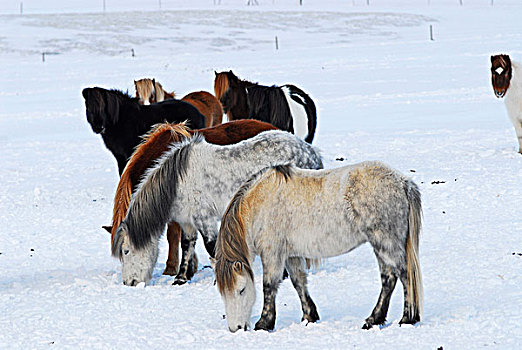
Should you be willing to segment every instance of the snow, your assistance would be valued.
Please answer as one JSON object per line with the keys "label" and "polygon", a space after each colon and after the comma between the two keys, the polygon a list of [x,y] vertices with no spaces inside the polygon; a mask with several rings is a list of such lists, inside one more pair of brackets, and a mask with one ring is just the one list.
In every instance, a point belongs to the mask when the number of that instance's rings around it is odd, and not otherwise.
{"label": "snow", "polygon": [[[460,349],[486,347],[515,349],[522,343],[520,312],[522,301],[522,247],[521,240],[522,156],[518,154],[516,137],[502,101],[495,98],[490,84],[489,55],[502,52],[522,61],[522,4],[518,1],[463,0],[463,6],[456,0],[371,0],[369,7],[364,0],[305,0],[301,8],[297,1],[259,0],[260,6],[245,6],[246,1],[224,0],[220,6],[208,0],[184,1],[163,0],[155,2],[107,0],[105,14],[100,0],[23,1],[23,16],[18,1],[0,2],[0,216],[0,348],[158,348],[162,347],[279,349],[314,348]],[[212,91],[215,70],[233,69],[240,77],[266,84],[295,84],[310,94],[318,107],[318,129],[314,143],[321,149],[327,168],[367,160],[381,160],[412,177],[419,184],[423,196],[424,222],[420,255],[424,281],[425,301],[423,322],[415,326],[397,326],[402,313],[402,287],[396,286],[386,324],[382,329],[360,330],[365,318],[370,314],[380,290],[378,266],[369,245],[327,261],[309,275],[309,288],[322,320],[316,324],[302,325],[299,301],[289,281],[282,282],[277,299],[277,319],[275,332],[228,332],[223,308],[203,246],[199,243],[200,270],[188,285],[172,286],[172,277],[161,276],[166,259],[167,239],[161,240],[161,253],[150,285],[133,288],[121,284],[120,263],[110,256],[109,236],[100,226],[110,222],[113,196],[118,179],[115,160],[86,121],[81,89],[90,85],[133,91],[133,79],[153,77],[179,94],[202,89]],[[255,323],[261,312],[261,266],[255,267],[258,296],[252,319]],[[429,40],[429,25],[433,25],[434,41]],[[280,49],[274,49],[277,35]]]}

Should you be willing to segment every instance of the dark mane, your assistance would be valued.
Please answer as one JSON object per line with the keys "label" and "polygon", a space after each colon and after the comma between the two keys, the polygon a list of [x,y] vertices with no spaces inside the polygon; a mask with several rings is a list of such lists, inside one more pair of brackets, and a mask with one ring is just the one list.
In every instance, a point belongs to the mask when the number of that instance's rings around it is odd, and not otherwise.
{"label": "dark mane", "polygon": [[[151,242],[152,238],[159,238],[161,235],[169,219],[172,203],[177,191],[178,183],[186,173],[186,169],[192,148],[197,144],[204,142],[204,136],[197,134],[181,142],[172,145],[170,150],[161,158],[158,161],[157,165],[147,171],[142,182],[139,186],[135,196],[131,203],[126,217],[123,222],[128,228],[127,232],[132,245],[138,250],[143,248]],[[113,251],[113,255],[118,252]]]}

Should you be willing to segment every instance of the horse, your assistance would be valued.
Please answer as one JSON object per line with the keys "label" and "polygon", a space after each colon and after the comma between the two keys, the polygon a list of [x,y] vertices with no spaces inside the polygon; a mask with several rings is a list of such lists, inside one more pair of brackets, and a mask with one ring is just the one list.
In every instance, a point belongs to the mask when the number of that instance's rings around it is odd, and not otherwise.
{"label": "horse", "polygon": [[233,197],[222,219],[216,246],[216,257],[214,268],[218,289],[224,302],[228,327],[231,332],[247,328],[255,299],[254,276],[252,266],[255,256],[260,254],[263,271],[263,283],[264,303],[261,316],[255,325],[255,330],[272,330],[275,325],[275,297],[285,266],[300,299],[303,313],[303,321],[314,322],[320,319],[316,307],[308,292],[303,258],[318,260],[346,253],[367,242],[372,246],[380,268],[382,288],[376,305],[362,328],[367,329],[385,322],[391,296],[398,278],[402,283],[404,291],[404,312],[399,324],[414,324],[420,320],[422,309],[422,281],[418,255],[418,250],[422,211],[419,189],[415,183],[398,172],[379,162],[364,162],[358,164],[327,170],[305,170],[286,165],[265,169],[245,182]]}
{"label": "horse", "polygon": [[132,154],[135,148],[140,142],[140,137],[148,132],[152,125],[163,122],[178,122],[188,121],[191,128],[198,129],[203,128],[205,124],[205,117],[193,106],[188,103],[177,100],[171,100],[151,105],[140,105],[136,99],[118,90],[108,90],[98,87],[86,88],[82,91],[85,102],[87,119],[94,133],[101,135],[105,145],[117,160],[119,175],[122,173],[128,159]]}
{"label": "horse", "polygon": [[165,91],[160,83],[155,81],[155,79],[144,78],[139,80],[134,80],[134,84],[136,93],[136,97],[139,98],[139,103],[143,105],[148,105],[166,100],[175,98],[175,92],[169,92],[171,93]]}
{"label": "horse", "polygon": [[512,62],[509,55],[500,54],[498,55],[491,56],[491,65],[492,83],[496,98],[501,98],[505,97],[504,101],[508,112],[509,117],[515,129],[519,145],[519,150],[518,152],[522,154],[522,65],[517,62]]}
{"label": "horse", "polygon": [[202,135],[197,134],[178,143],[172,144],[170,150],[163,155],[156,165],[148,170],[133,197],[125,217],[115,234],[112,246],[112,254],[122,262],[122,279],[124,284],[133,286],[149,280],[157,258],[159,239],[167,222],[177,222],[183,229],[181,241],[182,251],[180,267],[173,284],[184,284],[187,280],[188,259],[192,256],[198,231],[202,235],[205,247],[210,256],[214,258],[214,250],[218,227],[218,223],[234,193],[244,181],[264,167],[291,162],[299,167],[317,169],[322,167],[321,156],[315,148],[293,135],[283,131],[274,130],[263,132],[254,137],[233,145],[221,146],[207,143]]}
{"label": "horse", "polygon": [[[194,130],[190,130],[184,123],[176,124],[165,123],[154,126],[152,130],[144,136],[142,141],[130,158],[120,178],[114,198],[112,226],[103,226],[111,235],[111,246],[117,229],[125,217],[133,194],[146,170],[153,166],[154,162],[164,154],[169,148],[171,143],[179,142],[197,133],[203,135],[208,143],[220,145],[229,145],[255,136],[264,131],[277,129],[270,124],[254,120],[238,120],[209,128]],[[178,254],[181,235],[181,230],[176,221],[168,224],[167,233],[167,238],[169,245],[169,252],[164,275],[176,275],[178,271],[179,259]],[[195,253],[190,260],[187,275],[187,279],[191,278],[197,269],[197,257]]]}
{"label": "horse", "polygon": [[[181,100],[190,103],[200,111],[206,118],[206,127],[209,127],[222,124],[223,110],[219,101],[211,94],[205,91],[198,91],[196,92],[192,92],[184,96]],[[134,82],[136,91],[136,97],[139,98],[140,104],[147,104],[160,102],[169,99],[174,99],[176,96],[174,92],[169,93],[165,91],[159,82],[157,82],[153,79],[144,78]]]}
{"label": "horse", "polygon": [[303,91],[294,85],[288,84],[281,86],[265,86],[245,80],[241,80],[231,71],[215,73],[214,91],[229,119],[234,120],[248,118],[269,122],[278,128],[295,134],[307,142],[312,143],[315,133],[317,121],[316,107],[312,99]]}

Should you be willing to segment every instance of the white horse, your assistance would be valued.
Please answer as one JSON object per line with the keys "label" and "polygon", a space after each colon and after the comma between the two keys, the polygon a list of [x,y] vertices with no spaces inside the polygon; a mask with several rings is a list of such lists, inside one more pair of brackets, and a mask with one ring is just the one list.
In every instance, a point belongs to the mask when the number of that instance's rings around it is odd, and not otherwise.
{"label": "white horse", "polygon": [[491,64],[492,84],[494,89],[495,95],[499,98],[505,97],[504,101],[508,112],[509,117],[515,129],[519,145],[519,153],[522,153],[522,65],[511,61],[509,55],[502,55],[491,56]]}
{"label": "white horse", "polygon": [[252,264],[256,255],[260,255],[263,268],[263,282],[264,304],[261,316],[254,329],[273,330],[275,323],[275,297],[285,266],[300,299],[304,320],[315,323],[319,318],[315,305],[308,293],[303,258],[320,259],[344,254],[366,242],[370,243],[377,258],[381,274],[382,289],[375,308],[362,327],[366,329],[385,322],[391,296],[398,278],[402,283],[404,291],[404,311],[400,323],[413,324],[420,321],[422,309],[422,284],[418,253],[418,243],[421,226],[421,205],[420,194],[415,183],[399,173],[380,163],[368,162],[330,170],[306,170],[288,166],[281,166],[262,171],[244,184],[231,201],[222,220],[216,247],[216,259],[214,263],[217,285],[225,305],[228,328],[233,332],[248,327],[255,296],[255,291]]}

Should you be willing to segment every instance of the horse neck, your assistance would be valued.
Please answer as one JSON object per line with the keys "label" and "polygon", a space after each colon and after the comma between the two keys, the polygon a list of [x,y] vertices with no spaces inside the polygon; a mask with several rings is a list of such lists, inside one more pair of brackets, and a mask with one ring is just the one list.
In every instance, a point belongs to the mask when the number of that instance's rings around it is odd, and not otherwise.
{"label": "horse neck", "polygon": [[172,209],[176,204],[177,187],[179,186],[181,173],[186,169],[190,156],[192,146],[192,142],[187,142],[174,149],[169,150],[154,168],[148,170],[144,179],[138,187],[136,194],[132,200],[125,221],[129,229],[131,241],[134,246],[138,248],[143,247],[149,243],[154,239],[159,239],[166,225],[170,219]]}
{"label": "horse neck", "polygon": [[522,100],[522,65],[517,62],[511,61],[512,75],[509,87],[506,92],[506,101],[511,100],[515,100],[515,102],[521,103],[518,101]]}

